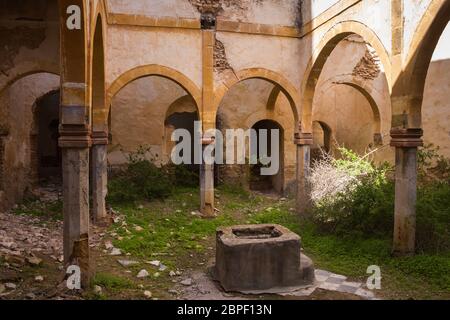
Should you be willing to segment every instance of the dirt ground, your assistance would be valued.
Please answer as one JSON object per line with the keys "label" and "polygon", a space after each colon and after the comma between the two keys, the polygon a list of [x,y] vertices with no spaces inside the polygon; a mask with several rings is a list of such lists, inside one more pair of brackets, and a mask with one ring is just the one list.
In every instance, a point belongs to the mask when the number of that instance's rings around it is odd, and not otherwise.
{"label": "dirt ground", "polygon": [[62,222],[45,216],[18,215],[13,213],[0,213],[0,299],[11,299],[44,300],[48,299],[63,300],[94,299],[155,299],[203,300],[270,299],[328,300],[351,299],[363,299],[355,295],[325,290],[319,288],[307,296],[299,295],[280,296],[268,295],[248,296],[240,294],[225,293],[216,282],[212,281],[208,274],[208,269],[214,262],[214,239],[206,240],[211,247],[203,253],[192,256],[176,270],[162,276],[157,276],[158,270],[162,273],[164,265],[148,262],[146,269],[156,273],[139,279],[135,275],[141,267],[123,266],[118,261],[137,261],[140,259],[125,253],[116,256],[111,254],[111,232],[106,228],[91,226],[91,255],[94,261],[94,269],[97,275],[93,280],[92,288],[82,292],[68,290],[65,279],[66,275],[62,255]]}

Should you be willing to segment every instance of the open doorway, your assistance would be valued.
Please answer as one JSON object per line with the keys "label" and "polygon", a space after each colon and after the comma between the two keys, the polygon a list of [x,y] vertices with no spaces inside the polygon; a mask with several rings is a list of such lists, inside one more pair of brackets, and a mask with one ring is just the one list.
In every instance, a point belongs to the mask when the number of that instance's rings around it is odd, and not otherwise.
{"label": "open doorway", "polygon": [[280,164],[278,172],[274,175],[269,176],[261,175],[261,170],[262,164],[258,160],[258,164],[250,166],[250,189],[256,191],[271,193],[273,192],[280,194],[284,192],[284,146],[283,144],[284,140],[284,132],[282,127],[276,122],[272,120],[261,120],[251,128],[257,132],[257,155],[259,160],[264,155],[260,150],[259,138],[260,138],[260,130],[267,130],[267,148],[268,146],[267,156],[273,157],[271,148],[272,144],[272,138],[271,134],[272,130],[279,130],[279,164]]}
{"label": "open doorway", "polygon": [[36,170],[36,177],[35,181],[38,185],[43,186],[50,184],[61,184],[62,176],[62,158],[61,151],[58,145],[59,131],[59,116],[60,90],[55,90],[48,93],[36,100],[34,115],[34,121],[35,127],[32,136],[33,141],[32,146],[32,161]]}

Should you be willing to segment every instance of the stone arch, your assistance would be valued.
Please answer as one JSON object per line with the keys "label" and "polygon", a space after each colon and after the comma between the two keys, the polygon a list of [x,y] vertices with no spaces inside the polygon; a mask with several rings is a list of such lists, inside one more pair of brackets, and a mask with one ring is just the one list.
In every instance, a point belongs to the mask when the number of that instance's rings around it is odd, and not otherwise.
{"label": "stone arch", "polygon": [[[319,126],[323,133],[323,137],[324,151],[328,153],[331,152],[331,147],[332,143],[331,141],[333,136],[333,132],[331,128],[326,122],[320,120],[317,120],[313,121],[313,128],[314,130],[314,125],[315,123]],[[316,136],[314,133],[314,138],[315,140]],[[314,156],[311,157],[314,158]]]}
{"label": "stone arch", "polygon": [[[346,75],[339,75],[328,80],[321,84],[323,87],[328,88],[334,85],[343,85],[351,87],[355,89],[359,92],[365,97],[369,104],[371,108],[374,120],[373,126],[374,138],[374,143],[377,145],[382,144],[382,130],[381,113],[380,109],[379,104],[383,99],[380,92],[374,89],[369,83],[354,76],[350,74]],[[323,91],[327,91],[326,89]],[[314,109],[313,112],[314,115]]]}
{"label": "stone arch", "polygon": [[[201,110],[202,102],[201,104],[202,95],[201,90],[197,87],[193,81],[183,74],[176,70],[168,67],[152,64],[154,65],[146,65],[137,67],[126,72],[117,78],[110,86],[107,91],[106,106],[109,115],[112,100],[117,93],[128,84],[135,80],[145,77],[152,76],[159,76],[173,81],[182,87],[194,99],[197,109]],[[107,115],[104,120],[107,124]],[[199,116],[201,119],[201,114],[199,111]]]}
{"label": "stone arch", "polygon": [[314,51],[306,70],[304,79],[302,85],[302,102],[301,106],[302,131],[309,133],[312,129],[312,108],[316,85],[325,64],[328,58],[340,41],[351,35],[358,35],[374,49],[382,62],[389,86],[391,89],[391,64],[389,54],[376,34],[368,27],[360,22],[352,21],[344,21],[333,26],[324,36]]}
{"label": "stone arch", "polygon": [[280,74],[270,70],[262,68],[252,68],[239,71],[226,79],[221,86],[216,89],[215,94],[214,105],[212,114],[213,118],[209,119],[211,123],[215,123],[216,116],[220,105],[227,92],[235,85],[243,81],[251,79],[258,79],[265,80],[273,84],[283,92],[289,101],[293,113],[295,125],[297,124],[299,119],[297,106],[300,100],[300,97],[297,89],[284,77]]}
{"label": "stone arch", "polygon": [[[417,27],[409,49],[404,70],[396,81],[393,88],[392,97],[398,107],[393,111],[393,127],[422,128],[421,110],[422,106],[424,89],[430,63],[435,49],[444,30],[449,22],[450,16],[450,1],[432,1]],[[406,120],[404,114],[408,115]]]}
{"label": "stone arch", "polygon": [[46,64],[42,64],[39,68],[35,68],[29,69],[27,65],[21,65],[16,67],[16,71],[18,69],[14,76],[9,77],[6,81],[0,83],[0,95],[9,87],[16,82],[21,79],[28,76],[39,73],[47,73],[59,76],[59,66],[53,63]]}
{"label": "stone arch", "polygon": [[103,12],[103,1],[99,1],[97,12],[98,12],[92,22],[91,27],[93,31],[91,37],[91,52],[90,54],[92,58],[91,69],[91,79],[92,127],[94,132],[108,132],[107,122],[102,121],[105,119],[107,111],[106,104],[106,91],[105,78],[106,74],[105,65],[105,40],[106,24]]}

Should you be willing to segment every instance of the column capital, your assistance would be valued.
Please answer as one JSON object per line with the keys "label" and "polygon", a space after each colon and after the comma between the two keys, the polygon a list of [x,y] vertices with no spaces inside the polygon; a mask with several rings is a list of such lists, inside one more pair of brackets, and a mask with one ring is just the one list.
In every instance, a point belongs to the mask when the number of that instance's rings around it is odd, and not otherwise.
{"label": "column capital", "polygon": [[60,132],[59,145],[62,148],[87,148],[91,147],[92,143],[90,132],[90,126],[86,125],[70,125],[64,124],[66,125],[60,125],[59,132]]}
{"label": "column capital", "polygon": [[420,128],[408,128],[410,129],[402,128],[393,128],[390,133],[391,135],[391,141],[390,145],[393,147],[402,148],[415,148],[420,147],[424,145],[422,138],[423,134],[423,130]]}
{"label": "column capital", "polygon": [[306,133],[298,132],[300,133],[295,133],[294,138],[294,142],[295,144],[300,146],[305,145],[313,145],[313,134],[311,133]]}
{"label": "column capital", "polygon": [[91,135],[92,141],[92,145],[108,145],[109,141],[109,136],[108,132],[102,131],[93,131]]}

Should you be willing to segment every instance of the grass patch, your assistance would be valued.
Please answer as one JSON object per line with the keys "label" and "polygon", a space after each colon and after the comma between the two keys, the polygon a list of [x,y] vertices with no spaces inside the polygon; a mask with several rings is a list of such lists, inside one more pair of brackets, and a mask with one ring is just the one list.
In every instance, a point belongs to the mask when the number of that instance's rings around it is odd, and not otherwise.
{"label": "grass patch", "polygon": [[19,215],[25,215],[29,216],[40,217],[53,220],[58,221],[63,219],[63,204],[62,200],[59,200],[51,202],[42,202],[38,200],[31,199],[27,199],[20,205],[16,208],[12,210],[13,213]]}
{"label": "grass patch", "polygon": [[[266,197],[256,195],[228,186],[218,188],[217,206],[220,210],[219,217],[210,221],[191,216],[191,212],[199,207],[197,189],[182,188],[165,200],[145,203],[143,210],[137,205],[126,205],[115,208],[125,215],[126,225],[113,227],[113,231],[124,239],[114,241],[115,245],[134,256],[149,260],[153,254],[158,253],[156,258],[172,269],[198,267],[197,255],[212,257],[215,252],[206,249],[214,246],[216,228],[223,226],[253,223],[257,224],[270,223],[280,224],[301,235],[303,246],[307,254],[314,260],[316,267],[348,276],[355,280],[364,282],[370,276],[366,273],[368,266],[377,265],[382,268],[383,284],[382,297],[398,299],[429,299],[450,298],[450,256],[446,254],[422,254],[407,258],[391,258],[392,239],[388,236],[359,237],[353,234],[344,235],[326,234],[312,222],[308,220],[300,219],[294,211],[294,200],[275,201]],[[144,231],[135,231],[135,226],[140,226]],[[164,280],[167,275],[160,275]]]}
{"label": "grass patch", "polygon": [[136,287],[135,286],[134,283],[130,280],[113,274],[105,273],[97,273],[94,278],[93,281],[93,285],[97,285],[110,290],[132,289]]}

